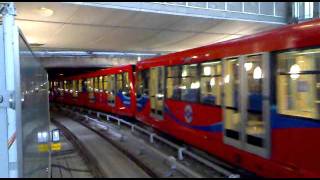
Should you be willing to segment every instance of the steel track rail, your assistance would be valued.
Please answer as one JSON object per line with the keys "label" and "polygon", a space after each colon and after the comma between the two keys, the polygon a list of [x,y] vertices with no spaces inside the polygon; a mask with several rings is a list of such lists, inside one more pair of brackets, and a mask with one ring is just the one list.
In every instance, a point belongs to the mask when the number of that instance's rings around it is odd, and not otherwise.
{"label": "steel track rail", "polygon": [[[177,156],[179,160],[184,160],[184,156],[187,156],[197,161],[221,174],[225,177],[230,178],[238,178],[241,176],[238,174],[236,174],[225,168],[220,165],[216,164],[211,161],[209,161],[202,157],[189,150],[188,150],[184,147],[180,147],[180,146],[166,139],[135,124],[126,121],[118,117],[102,112],[92,110],[75,106],[67,106],[63,105],[66,107],[60,107],[61,109],[70,113],[72,113],[77,116],[81,116],[87,120],[93,121],[94,122],[102,126],[104,126],[108,128],[114,128],[110,126],[105,122],[102,122],[94,118],[92,118],[86,115],[79,113],[84,111],[85,110],[90,114],[95,113],[97,118],[100,118],[101,116],[105,116],[107,121],[116,121],[118,126],[121,126],[122,123],[131,129],[131,132],[138,131],[149,136],[149,141],[152,145],[156,139],[157,140],[177,150]],[[100,135],[102,135],[101,131],[96,133]],[[75,112],[78,110],[79,112]],[[89,129],[93,130],[93,128]],[[116,143],[111,143],[114,144]]]}

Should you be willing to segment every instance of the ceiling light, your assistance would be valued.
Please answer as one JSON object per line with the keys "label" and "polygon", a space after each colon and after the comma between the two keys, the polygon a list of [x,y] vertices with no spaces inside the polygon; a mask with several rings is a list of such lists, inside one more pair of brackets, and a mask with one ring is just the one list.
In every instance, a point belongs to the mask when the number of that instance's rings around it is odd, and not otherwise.
{"label": "ceiling light", "polygon": [[41,9],[40,7],[38,11],[41,16],[45,17],[49,17],[53,15],[54,11],[51,9],[43,7],[41,7]]}

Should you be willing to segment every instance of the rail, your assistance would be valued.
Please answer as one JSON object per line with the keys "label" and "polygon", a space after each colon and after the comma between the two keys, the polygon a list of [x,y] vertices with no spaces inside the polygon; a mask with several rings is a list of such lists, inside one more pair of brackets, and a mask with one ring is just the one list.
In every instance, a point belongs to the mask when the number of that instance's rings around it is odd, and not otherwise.
{"label": "rail", "polygon": [[[110,121],[115,120],[117,122],[117,126],[121,127],[122,123],[130,128],[132,133],[135,131],[139,131],[149,136],[149,142],[152,144],[157,140],[175,149],[176,149],[177,156],[180,161],[184,160],[185,156],[187,156],[199,162],[225,176],[225,177],[232,178],[240,178],[240,174],[235,174],[228,170],[207,160],[200,156],[190,151],[184,147],[182,147],[162,137],[139,126],[134,124],[115,116],[106,113],[93,110],[80,107],[72,106],[71,108],[67,105],[63,105],[64,107],[59,106],[63,110],[76,115],[76,116],[80,116],[86,119],[86,120],[90,120],[93,121],[99,125],[105,127],[107,131],[110,128],[114,128],[107,123],[100,121],[99,120],[80,113],[78,113],[83,111],[86,110],[88,114],[93,115],[91,114],[95,113],[97,118],[101,118],[101,116],[107,117],[106,118],[106,120],[112,122]],[[76,112],[75,112],[77,109],[79,112]]]}

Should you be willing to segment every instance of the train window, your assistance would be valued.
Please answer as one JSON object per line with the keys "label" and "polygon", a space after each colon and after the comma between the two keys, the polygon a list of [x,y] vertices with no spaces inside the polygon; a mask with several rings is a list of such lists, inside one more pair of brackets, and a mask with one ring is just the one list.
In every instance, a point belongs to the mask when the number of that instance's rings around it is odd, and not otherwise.
{"label": "train window", "polygon": [[88,88],[88,92],[93,92],[93,78],[89,78],[87,81],[87,88],[88,86],[87,90]]}
{"label": "train window", "polygon": [[99,77],[95,77],[94,80],[94,92],[98,92],[99,90]]}
{"label": "train window", "polygon": [[225,98],[224,96],[225,114],[225,132],[226,136],[235,139],[240,139],[240,120],[239,97],[239,92],[238,94],[239,86],[239,60],[237,59],[229,59],[225,61],[224,62],[224,75],[223,79],[224,85],[224,90]]}
{"label": "train window", "polygon": [[247,135],[247,143],[252,144],[263,147],[263,137],[265,137],[265,122],[263,119],[263,110],[262,112],[263,104],[262,106],[263,100],[263,91],[262,93],[263,85],[263,78],[264,80],[263,71],[263,64],[262,55],[252,55],[254,56],[249,56],[245,58],[244,69],[247,79],[247,117],[246,126],[245,130]]}
{"label": "train window", "polygon": [[222,71],[220,70],[222,69],[221,60],[216,62],[202,63],[201,66],[201,78],[200,82],[201,86],[201,93],[200,97],[201,103],[209,104],[214,105],[221,105],[221,91],[222,79],[221,75]]}
{"label": "train window", "polygon": [[103,92],[103,78],[101,75],[99,78],[99,88],[98,86],[99,92]]}
{"label": "train window", "polygon": [[94,78],[89,78],[88,81],[88,86],[89,98],[90,100],[94,100],[95,96],[94,95]]}
{"label": "train window", "polygon": [[125,96],[130,96],[130,87],[129,80],[129,76],[128,72],[124,72],[123,75],[123,92]]}
{"label": "train window", "polygon": [[123,90],[123,79],[122,81],[123,77],[123,74],[116,74],[116,93],[122,92]]}
{"label": "train window", "polygon": [[108,103],[112,105],[115,103],[115,75],[109,75],[111,76],[107,76],[109,77],[109,82],[108,80],[109,88],[110,88],[109,91],[110,94],[108,96]]}
{"label": "train window", "polygon": [[78,88],[78,92],[81,93],[83,89],[82,85],[83,86],[82,84],[82,80],[77,80]]}
{"label": "train window", "polygon": [[59,90],[58,88],[60,96],[63,96],[64,90],[64,86],[63,81],[59,81],[58,84],[59,82]]}
{"label": "train window", "polygon": [[277,106],[278,113],[288,115],[303,117],[308,118],[319,119],[320,103],[319,99],[320,95],[320,49],[313,49],[311,50],[306,50],[286,52],[277,54],[277,65],[278,69],[277,74]]}
{"label": "train window", "polygon": [[108,86],[108,76],[104,76],[103,79],[103,90],[107,93],[108,93],[108,89],[109,91]]}
{"label": "train window", "polygon": [[81,80],[82,82],[82,92],[87,92],[88,88],[88,87],[87,83],[88,85],[87,79]]}
{"label": "train window", "polygon": [[77,88],[78,90],[77,81],[76,80],[72,80],[72,90],[71,90],[73,97],[77,97],[78,94],[77,91],[78,93]]}
{"label": "train window", "polygon": [[68,90],[67,85],[67,81],[64,81],[63,84],[63,88],[66,92]]}
{"label": "train window", "polygon": [[138,72],[136,87],[137,93],[137,97],[140,97],[142,95],[149,95],[148,89],[149,85],[149,70],[147,70],[149,69]]}
{"label": "train window", "polygon": [[172,67],[167,67],[167,78],[166,82],[167,86],[167,93],[166,91],[167,98],[170,98],[178,100],[180,99],[180,93],[181,95],[180,88],[180,75],[181,67],[179,66],[170,66]]}
{"label": "train window", "polygon": [[67,89],[66,90],[67,92],[71,92],[72,88],[72,81],[68,81],[70,80],[66,81],[66,85]]}
{"label": "train window", "polygon": [[181,77],[181,83],[180,87],[181,91],[181,99],[182,101],[197,102],[199,98],[199,93],[200,85],[198,73],[198,64],[192,64],[190,65],[184,65],[182,66]]}

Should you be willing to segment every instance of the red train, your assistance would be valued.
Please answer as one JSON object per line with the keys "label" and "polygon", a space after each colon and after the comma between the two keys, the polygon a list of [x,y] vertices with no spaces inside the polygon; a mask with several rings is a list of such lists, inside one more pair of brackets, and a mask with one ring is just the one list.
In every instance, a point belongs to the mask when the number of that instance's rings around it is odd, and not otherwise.
{"label": "red train", "polygon": [[[320,135],[320,19],[288,26],[258,34],[175,53],[137,62],[134,79],[132,66],[126,66],[113,68],[66,79],[60,81],[60,92],[54,85],[55,92],[65,93],[60,102],[71,103],[118,114],[133,116],[138,120],[219,157],[232,164],[238,165],[261,176],[270,177],[320,177],[320,144],[316,141]],[[74,80],[103,77],[106,73],[115,75],[115,90],[113,94],[101,86],[97,89],[103,92],[93,94],[80,93],[72,101],[72,96],[62,90],[61,81],[65,85],[64,89],[68,90],[68,80]],[[126,107],[124,102],[129,96],[124,97],[117,87],[118,83],[117,78],[122,69],[126,69],[129,77],[130,90],[125,92],[130,94],[130,108]],[[116,93],[115,108],[108,105],[109,101]],[[101,98],[90,106],[90,98],[93,96]],[[128,113],[122,113],[121,108],[126,109]],[[59,95],[53,99],[59,100]],[[52,82],[58,86],[59,82]],[[132,88],[136,82],[136,89]],[[99,87],[93,84],[94,89]]]}
{"label": "red train", "polygon": [[97,71],[96,72],[88,73],[70,77],[58,79],[51,82],[51,88],[50,99],[54,101],[60,102],[65,104],[82,106],[102,111],[110,112],[112,113],[130,117],[134,117],[136,106],[136,102],[134,86],[134,74],[133,76],[134,66],[132,65],[121,66]]}

